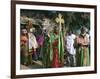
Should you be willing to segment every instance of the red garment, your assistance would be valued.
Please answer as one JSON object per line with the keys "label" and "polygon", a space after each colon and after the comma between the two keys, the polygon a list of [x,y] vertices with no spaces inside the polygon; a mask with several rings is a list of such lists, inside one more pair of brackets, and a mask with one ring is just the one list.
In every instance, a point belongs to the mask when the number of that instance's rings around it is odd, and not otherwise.
{"label": "red garment", "polygon": [[52,64],[52,68],[56,68],[60,66],[59,62],[58,51],[58,40],[55,40],[53,43],[53,59]]}
{"label": "red garment", "polygon": [[55,48],[53,50],[53,58],[52,67],[55,68],[59,67],[58,54],[58,50],[59,49]]}

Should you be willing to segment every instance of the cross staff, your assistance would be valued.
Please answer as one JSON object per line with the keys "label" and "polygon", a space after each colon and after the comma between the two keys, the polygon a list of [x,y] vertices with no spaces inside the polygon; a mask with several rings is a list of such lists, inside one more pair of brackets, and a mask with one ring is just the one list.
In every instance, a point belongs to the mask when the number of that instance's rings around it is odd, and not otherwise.
{"label": "cross staff", "polygon": [[64,60],[64,48],[63,37],[62,28],[62,24],[64,24],[64,19],[63,19],[61,14],[59,12],[57,19],[56,17],[56,22],[59,23],[59,39],[58,37],[59,43],[58,44],[59,54],[60,64],[62,64],[63,66]]}
{"label": "cross staff", "polygon": [[60,32],[62,28],[61,24],[64,24],[64,19],[63,19],[61,14],[59,12],[57,19],[56,17],[56,22],[59,23],[59,30]]}

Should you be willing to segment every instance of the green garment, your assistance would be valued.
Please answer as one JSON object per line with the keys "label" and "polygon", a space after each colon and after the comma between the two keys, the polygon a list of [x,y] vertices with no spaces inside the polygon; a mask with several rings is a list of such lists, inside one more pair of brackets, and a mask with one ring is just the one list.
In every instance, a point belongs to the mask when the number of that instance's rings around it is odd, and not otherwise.
{"label": "green garment", "polygon": [[28,62],[28,51],[26,50],[28,50],[26,45],[22,45],[21,48],[21,64],[27,64]]}
{"label": "green garment", "polygon": [[[77,66],[89,66],[90,64],[90,59],[89,52],[89,48],[88,47],[82,48],[84,47],[79,47],[77,50],[76,56],[77,62]],[[84,60],[85,56],[84,52],[86,52],[86,64],[84,64]],[[84,51],[84,49],[85,49],[85,50]]]}
{"label": "green garment", "polygon": [[42,60],[43,64],[43,67],[46,68],[50,66],[50,56],[49,49],[50,51],[49,46],[49,37],[47,36],[45,36],[45,40],[43,46],[43,56]]}
{"label": "green garment", "polygon": [[55,40],[58,39],[58,35],[54,34],[55,33],[50,33],[50,37],[49,41],[50,47],[50,61],[52,61],[53,57],[53,49],[52,45]]}
{"label": "green garment", "polygon": [[45,42],[43,48],[43,61],[44,67],[50,67],[51,65],[51,63],[53,59],[53,45],[52,45],[55,40],[58,39],[58,47],[57,45],[59,52],[57,53],[59,53],[58,57],[59,55],[59,62],[62,63],[64,59],[64,48],[63,41],[64,43],[63,38],[63,33],[61,32],[60,31],[59,35],[54,34],[56,33],[51,32],[50,35],[50,37],[46,36],[48,37],[45,37]]}
{"label": "green garment", "polygon": [[63,36],[63,32],[60,32],[59,35],[59,42],[58,46],[59,50],[59,55],[60,63],[63,63],[64,59],[64,43]]}
{"label": "green garment", "polygon": [[55,34],[51,32],[50,35],[50,37],[47,36],[46,35],[44,44],[43,49],[43,61],[44,67],[47,67],[45,68],[50,67],[51,67],[51,65],[53,58],[53,49],[52,45],[56,38],[57,39],[58,39],[58,35]]}

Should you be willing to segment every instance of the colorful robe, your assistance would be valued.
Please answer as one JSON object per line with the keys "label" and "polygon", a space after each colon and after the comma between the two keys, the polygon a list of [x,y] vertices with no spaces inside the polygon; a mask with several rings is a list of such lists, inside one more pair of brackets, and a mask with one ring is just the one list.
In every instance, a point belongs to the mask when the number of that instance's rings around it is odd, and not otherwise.
{"label": "colorful robe", "polygon": [[44,38],[43,51],[43,58],[42,59],[43,67],[46,68],[50,67],[51,62],[50,61],[50,49],[49,42],[49,38],[46,34]]}
{"label": "colorful robe", "polygon": [[59,53],[59,57],[60,61],[59,59],[61,68],[64,64],[64,32],[62,31],[60,32],[59,33],[59,41],[58,45]]}
{"label": "colorful robe", "polygon": [[58,35],[55,34],[51,32],[50,35],[50,37],[46,36],[45,35],[45,39],[43,49],[44,53],[43,51],[43,59],[44,67],[48,68],[49,67],[58,67],[59,65],[59,58],[58,45]]}
{"label": "colorful robe", "polygon": [[52,63],[51,67],[54,68],[55,68],[60,66],[59,61],[59,55],[58,42],[59,44],[58,39],[58,33],[56,31],[55,33],[51,34],[50,45],[52,52],[50,53],[52,57],[51,61]]}
{"label": "colorful robe", "polygon": [[21,64],[27,64],[28,62],[28,40],[27,36],[21,35]]}
{"label": "colorful robe", "polygon": [[52,63],[52,67],[54,68],[55,67],[59,67],[63,66],[64,54],[63,40],[63,39],[62,35],[63,37],[62,32],[60,34],[56,32],[53,33],[51,33],[50,36],[50,59]]}
{"label": "colorful robe", "polygon": [[90,61],[89,50],[89,46],[88,48],[89,42],[89,38],[85,35],[84,37],[80,35],[76,38],[76,42],[78,46],[77,47],[77,51],[76,55],[77,61],[77,66],[89,66],[90,65]]}
{"label": "colorful robe", "polygon": [[37,42],[39,46],[38,50],[38,54],[40,59],[43,59],[43,49],[44,39],[44,35],[39,35],[37,38]]}
{"label": "colorful robe", "polygon": [[63,66],[64,54],[64,48],[63,41],[64,43],[63,39],[63,35],[61,31],[61,33],[58,33],[54,32],[56,33],[51,32],[50,35],[50,37],[46,36],[45,35],[45,39],[43,47],[43,59],[44,67],[48,68],[49,67],[54,67],[52,68],[56,67],[60,67]]}

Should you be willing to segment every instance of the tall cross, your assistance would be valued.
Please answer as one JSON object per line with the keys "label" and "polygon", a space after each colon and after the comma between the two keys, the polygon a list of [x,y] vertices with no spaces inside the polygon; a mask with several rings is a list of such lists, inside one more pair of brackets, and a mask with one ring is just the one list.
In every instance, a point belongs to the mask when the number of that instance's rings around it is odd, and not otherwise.
{"label": "tall cross", "polygon": [[62,28],[62,24],[64,24],[64,19],[63,19],[61,14],[59,12],[57,19],[56,17],[56,22],[59,23],[59,30],[60,32]]}

